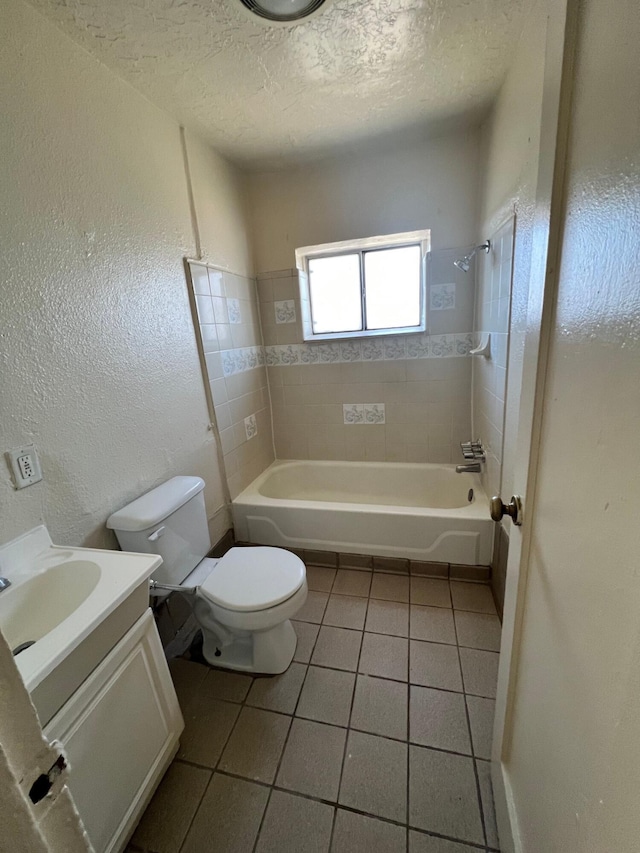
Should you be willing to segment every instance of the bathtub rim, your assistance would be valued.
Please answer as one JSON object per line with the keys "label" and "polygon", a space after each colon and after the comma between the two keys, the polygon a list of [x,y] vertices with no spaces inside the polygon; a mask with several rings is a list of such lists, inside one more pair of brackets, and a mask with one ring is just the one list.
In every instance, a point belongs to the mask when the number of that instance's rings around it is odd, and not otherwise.
{"label": "bathtub rim", "polygon": [[412,506],[398,506],[393,504],[364,503],[268,497],[261,494],[259,488],[275,470],[283,468],[310,465],[326,467],[345,467],[354,468],[387,466],[402,470],[431,469],[440,469],[455,470],[455,465],[451,463],[409,463],[358,461],[290,459],[274,461],[232,500],[232,504],[245,507],[276,506],[287,509],[306,508],[320,511],[329,509],[356,514],[364,512],[375,514],[398,515],[417,515],[425,517],[454,518],[463,518],[475,520],[485,520],[490,518],[489,500],[483,487],[479,475],[466,473],[455,475],[471,479],[469,488],[474,488],[474,501],[464,506],[452,508]]}

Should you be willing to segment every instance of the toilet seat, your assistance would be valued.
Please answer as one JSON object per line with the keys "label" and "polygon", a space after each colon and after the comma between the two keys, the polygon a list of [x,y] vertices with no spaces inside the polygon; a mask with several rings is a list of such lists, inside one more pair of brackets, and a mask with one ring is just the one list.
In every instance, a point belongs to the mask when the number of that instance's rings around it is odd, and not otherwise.
{"label": "toilet seat", "polygon": [[297,556],[280,548],[268,547],[233,547],[223,556],[199,588],[199,592],[205,599],[227,610],[242,612],[260,611],[274,607],[292,597],[305,582],[305,565]]}

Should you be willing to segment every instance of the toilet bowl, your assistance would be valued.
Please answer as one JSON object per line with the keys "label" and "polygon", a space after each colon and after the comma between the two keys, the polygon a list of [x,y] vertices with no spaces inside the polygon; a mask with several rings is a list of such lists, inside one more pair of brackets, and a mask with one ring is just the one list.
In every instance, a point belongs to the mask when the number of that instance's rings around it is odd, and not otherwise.
{"label": "toilet bowl", "polygon": [[272,674],[284,672],[292,661],[298,639],[290,620],[304,604],[307,596],[306,568],[299,558],[283,549],[268,547],[235,547],[219,560],[204,559],[203,563],[212,564],[206,578],[196,590],[193,611],[203,631],[203,655],[213,665],[236,670]]}
{"label": "toilet bowl", "polygon": [[292,661],[298,640],[290,620],[304,604],[307,596],[306,570],[303,562],[291,552],[275,547],[233,547],[220,559],[205,557],[211,547],[203,496],[204,481],[195,477],[174,477],[110,516],[106,525],[114,531],[123,550],[161,554],[163,563],[152,577],[157,585],[166,584],[185,593],[192,603],[194,615],[203,631],[203,655],[211,665],[240,671],[267,674],[283,673]]}

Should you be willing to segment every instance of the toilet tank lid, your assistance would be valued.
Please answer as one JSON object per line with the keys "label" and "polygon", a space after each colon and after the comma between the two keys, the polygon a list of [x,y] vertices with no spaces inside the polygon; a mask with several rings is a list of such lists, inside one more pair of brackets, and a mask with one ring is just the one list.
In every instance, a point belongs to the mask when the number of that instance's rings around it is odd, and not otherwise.
{"label": "toilet tank lid", "polygon": [[110,516],[107,521],[107,527],[119,531],[142,531],[162,521],[186,503],[190,499],[203,490],[205,483],[200,477],[176,476],[146,493]]}

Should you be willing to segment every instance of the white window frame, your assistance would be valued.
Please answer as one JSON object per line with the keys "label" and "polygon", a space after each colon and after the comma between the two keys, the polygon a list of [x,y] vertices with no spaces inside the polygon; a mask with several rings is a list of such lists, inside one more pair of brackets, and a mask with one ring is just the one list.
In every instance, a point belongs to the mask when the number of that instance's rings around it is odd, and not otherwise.
{"label": "white window frame", "polygon": [[[303,337],[304,341],[316,341],[385,336],[419,333],[426,330],[426,262],[430,247],[430,229],[347,241],[337,242],[299,248],[295,253],[298,271]],[[313,328],[309,282],[309,261],[313,259],[350,254],[360,254],[362,320],[366,323],[366,315],[363,255],[366,251],[405,247],[419,244],[421,251],[420,290],[420,320],[417,325],[382,329],[364,329],[355,331],[341,332],[314,333]]]}

